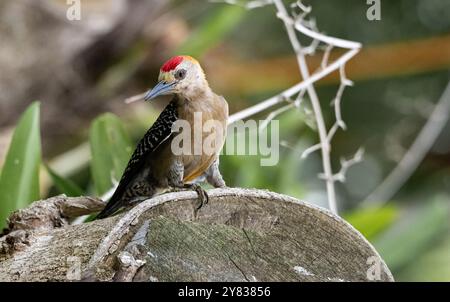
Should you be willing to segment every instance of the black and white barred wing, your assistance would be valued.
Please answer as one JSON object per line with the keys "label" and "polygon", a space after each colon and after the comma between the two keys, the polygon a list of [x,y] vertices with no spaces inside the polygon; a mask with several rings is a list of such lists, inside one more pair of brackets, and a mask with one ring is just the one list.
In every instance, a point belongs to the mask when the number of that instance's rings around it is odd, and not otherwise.
{"label": "black and white barred wing", "polygon": [[146,158],[157,149],[160,144],[170,137],[173,123],[177,120],[177,110],[176,101],[172,100],[166,107],[152,126],[140,141],[131,157],[119,183],[118,187],[103,211],[96,218],[102,218],[111,215],[121,207],[121,200],[128,187],[130,186],[135,178],[145,167]]}

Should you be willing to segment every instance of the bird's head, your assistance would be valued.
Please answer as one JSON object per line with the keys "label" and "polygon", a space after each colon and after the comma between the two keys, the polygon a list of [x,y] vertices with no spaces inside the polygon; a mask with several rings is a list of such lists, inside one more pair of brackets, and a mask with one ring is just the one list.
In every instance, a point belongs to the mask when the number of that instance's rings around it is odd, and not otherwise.
{"label": "bird's head", "polygon": [[157,85],[152,89],[148,91],[145,97],[146,101],[156,98],[157,96],[164,95],[177,94],[186,97],[188,97],[200,90],[208,87],[203,70],[197,60],[189,56],[175,56],[170,59],[161,67]]}

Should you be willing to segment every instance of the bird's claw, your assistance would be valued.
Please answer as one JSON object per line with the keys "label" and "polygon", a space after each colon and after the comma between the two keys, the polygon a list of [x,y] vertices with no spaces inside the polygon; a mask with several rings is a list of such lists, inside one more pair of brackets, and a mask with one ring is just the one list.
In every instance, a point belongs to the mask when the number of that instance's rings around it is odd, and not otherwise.
{"label": "bird's claw", "polygon": [[196,208],[196,212],[197,211],[209,202],[209,197],[207,193],[200,185],[196,184],[189,184],[185,186],[185,187],[190,189],[196,191],[198,195],[198,203]]}

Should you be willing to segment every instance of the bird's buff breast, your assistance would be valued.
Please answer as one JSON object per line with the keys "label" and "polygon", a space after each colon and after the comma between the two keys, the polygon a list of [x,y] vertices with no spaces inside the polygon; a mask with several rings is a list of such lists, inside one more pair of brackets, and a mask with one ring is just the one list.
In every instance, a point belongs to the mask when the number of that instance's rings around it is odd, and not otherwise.
{"label": "bird's buff breast", "polygon": [[[218,110],[212,106],[208,106],[206,107],[199,107],[189,108],[192,110],[185,110],[188,114],[181,116],[183,118],[188,121],[190,125],[195,125],[191,130],[190,136],[191,136],[190,152],[182,155],[182,160],[184,167],[184,182],[189,182],[194,180],[203,174],[216,159],[224,144],[226,134],[228,111],[222,109]],[[201,114],[201,123],[200,123],[197,114],[197,120],[195,120],[194,113],[199,111]],[[216,124],[218,126],[208,127],[203,127],[208,124],[212,125]]]}
{"label": "bird's buff breast", "polygon": [[[182,154],[182,160],[184,167],[184,182],[188,182],[192,181],[203,174],[216,159],[223,146],[226,133],[226,128],[220,129],[220,134],[215,130],[218,130],[214,128],[208,132],[197,130],[202,132],[201,141],[198,141],[193,138],[191,142],[191,154]],[[197,154],[199,150],[202,150],[201,154]],[[204,145],[205,141],[208,146]],[[196,134],[192,133],[193,137]]]}

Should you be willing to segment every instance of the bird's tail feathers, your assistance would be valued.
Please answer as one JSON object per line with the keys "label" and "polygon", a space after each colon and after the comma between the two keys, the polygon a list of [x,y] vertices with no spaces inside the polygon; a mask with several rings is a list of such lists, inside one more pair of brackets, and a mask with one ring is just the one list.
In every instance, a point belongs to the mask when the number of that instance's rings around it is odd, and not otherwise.
{"label": "bird's tail feathers", "polygon": [[113,196],[110,201],[106,204],[105,208],[97,215],[95,219],[102,219],[107,217],[110,216],[116,212],[122,207],[122,203],[121,199],[113,195]]}

